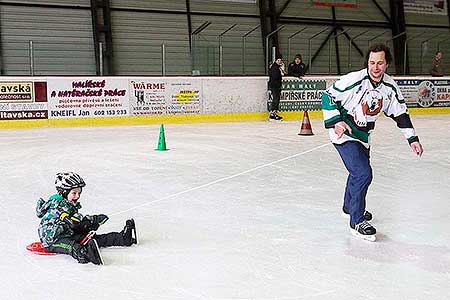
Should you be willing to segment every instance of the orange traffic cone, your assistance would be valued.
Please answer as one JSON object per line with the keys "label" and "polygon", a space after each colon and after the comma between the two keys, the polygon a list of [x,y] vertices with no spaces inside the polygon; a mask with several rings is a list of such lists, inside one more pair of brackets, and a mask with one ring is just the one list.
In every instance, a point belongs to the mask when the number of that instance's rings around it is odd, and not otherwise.
{"label": "orange traffic cone", "polygon": [[300,133],[299,131],[298,135],[314,135],[312,131],[311,123],[310,122],[309,118],[308,111],[305,111],[303,116],[303,120],[301,126]]}

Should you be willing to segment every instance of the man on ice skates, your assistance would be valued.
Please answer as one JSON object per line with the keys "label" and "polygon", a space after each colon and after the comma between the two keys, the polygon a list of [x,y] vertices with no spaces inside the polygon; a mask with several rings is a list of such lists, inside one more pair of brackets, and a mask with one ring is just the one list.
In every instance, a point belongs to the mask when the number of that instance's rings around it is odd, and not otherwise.
{"label": "man on ice skates", "polygon": [[105,234],[94,234],[87,242],[81,243],[89,233],[96,230],[107,221],[108,217],[102,214],[96,215],[88,215],[84,216],[77,211],[82,207],[78,201],[81,195],[82,189],[85,185],[84,181],[78,174],[71,172],[66,173],[58,173],[56,179],[55,184],[58,194],[53,195],[46,202],[42,198],[37,201],[36,214],[41,220],[38,231],[41,242],[44,248],[51,252],[71,255],[74,258],[80,263],[86,263],[91,262],[95,264],[104,264],[99,251],[99,247],[120,246],[130,246],[137,243],[136,231],[135,224],[133,219],[127,220],[124,229],[120,232],[112,232]]}
{"label": "man on ice skates", "polygon": [[370,46],[365,60],[366,68],[343,76],[322,94],[322,106],[325,126],[328,130],[331,141],[341,157],[345,166],[349,173],[344,195],[343,214],[350,217],[350,226],[352,234],[370,241],[376,241],[376,230],[368,221],[372,220],[372,215],[366,211],[366,195],[372,180],[372,170],[369,157],[370,147],[370,133],[374,129],[376,120],[382,112],[395,121],[407,140],[413,152],[419,156],[423,155],[423,149],[416,134],[410,119],[404,99],[399,88],[392,78],[384,73],[392,59],[389,48],[382,44]]}

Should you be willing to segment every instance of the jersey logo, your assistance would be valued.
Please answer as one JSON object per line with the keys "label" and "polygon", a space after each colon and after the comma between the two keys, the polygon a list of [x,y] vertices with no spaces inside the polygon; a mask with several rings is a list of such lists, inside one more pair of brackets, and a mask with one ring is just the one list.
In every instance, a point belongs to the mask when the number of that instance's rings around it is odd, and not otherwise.
{"label": "jersey logo", "polygon": [[381,111],[383,104],[383,97],[381,93],[377,90],[365,90],[358,102],[351,111],[349,114],[353,116],[355,124],[360,127],[364,127],[367,126],[368,116],[377,116]]}
{"label": "jersey logo", "polygon": [[377,90],[370,90],[365,96],[363,101],[362,102],[362,107],[364,115],[368,115],[373,116],[378,115],[381,111],[383,104],[383,97],[381,93]]}

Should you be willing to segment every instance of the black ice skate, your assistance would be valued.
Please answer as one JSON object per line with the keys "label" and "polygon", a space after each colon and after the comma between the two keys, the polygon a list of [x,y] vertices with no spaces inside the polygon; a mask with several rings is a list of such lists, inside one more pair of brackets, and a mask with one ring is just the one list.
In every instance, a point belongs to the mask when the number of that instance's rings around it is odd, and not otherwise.
{"label": "black ice skate", "polygon": [[76,244],[73,246],[72,253],[72,257],[74,257],[80,263],[85,264],[91,262],[95,264],[99,265],[103,264],[103,262],[99,249],[98,245],[95,239],[91,239],[84,244],[85,245]]}
{"label": "black ice skate", "polygon": [[363,222],[356,224],[350,224],[351,230],[351,232],[353,235],[368,241],[374,242],[376,239],[376,230],[371,224],[364,220]]}
{"label": "black ice skate", "polygon": [[121,233],[122,233],[125,247],[126,246],[130,246],[133,244],[138,244],[138,240],[137,236],[136,227],[134,219],[130,219],[126,221],[126,224],[124,228]]}
{"label": "black ice skate", "polygon": [[[367,221],[371,221],[373,218],[373,214],[368,211],[364,211],[364,214],[363,215],[365,220]],[[343,209],[342,214],[340,214],[344,217],[349,219],[350,217],[349,211],[348,213],[347,211]]]}
{"label": "black ice skate", "polygon": [[86,247],[83,246],[78,244],[74,244],[72,248],[72,254],[71,252],[72,257],[76,259],[79,263],[85,264],[89,262],[89,261],[87,258],[87,251]]}
{"label": "black ice skate", "polygon": [[281,116],[280,117],[276,111],[272,112],[271,112],[269,117],[269,121],[281,121],[284,119]]}
{"label": "black ice skate", "polygon": [[86,258],[91,262],[97,265],[103,265],[103,261],[100,252],[99,247],[95,239],[91,239],[83,246],[85,247],[87,251],[86,254]]}

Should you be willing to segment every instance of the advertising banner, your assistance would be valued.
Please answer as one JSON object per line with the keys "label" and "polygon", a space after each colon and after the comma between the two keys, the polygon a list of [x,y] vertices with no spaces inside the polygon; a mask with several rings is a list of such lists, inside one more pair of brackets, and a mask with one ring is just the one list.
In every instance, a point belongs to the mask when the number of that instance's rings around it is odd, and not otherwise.
{"label": "advertising banner", "polygon": [[117,117],[129,115],[129,104],[127,82],[127,78],[114,77],[98,77],[94,78],[78,77],[48,77],[48,102],[49,118],[79,118],[102,117]]}
{"label": "advertising banner", "polygon": [[[321,99],[322,93],[326,88],[327,83],[326,80],[308,79],[303,79],[291,78],[282,80],[282,90],[280,100],[280,111],[293,111],[316,110],[321,110]],[[269,109],[272,101],[272,97],[269,91]]]}
{"label": "advertising banner", "polygon": [[450,107],[450,80],[440,79],[395,79],[405,99],[405,101],[408,107]]}
{"label": "advertising banner", "polygon": [[[301,80],[295,78],[283,79],[282,84],[282,90],[280,100],[280,111],[293,111],[316,110],[321,110],[321,96],[323,91],[334,83],[339,78],[314,79],[308,79],[304,78]],[[395,80],[400,89],[408,107],[415,108],[438,107],[450,107],[450,79],[431,79],[404,78]],[[272,98],[269,90],[269,95],[268,108],[270,109]]]}
{"label": "advertising banner", "polygon": [[429,14],[442,15],[447,15],[447,5],[446,0],[403,0],[405,13]]}
{"label": "advertising banner", "polygon": [[135,116],[168,115],[193,114],[198,114],[202,113],[202,80],[194,78],[132,78],[129,80],[130,102],[130,115]]}
{"label": "advertising banner", "polygon": [[350,7],[354,8],[358,7],[357,0],[334,0],[330,1],[320,0],[312,0],[312,4],[318,6],[327,6],[346,7]]}
{"label": "advertising banner", "polygon": [[0,81],[0,120],[15,120],[38,119],[47,119],[47,113],[46,82],[41,82],[25,81]]}

